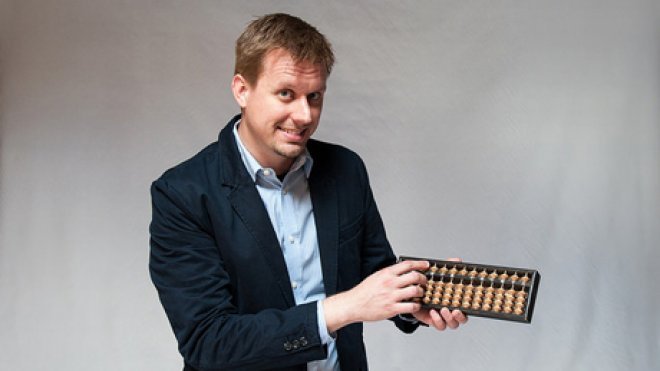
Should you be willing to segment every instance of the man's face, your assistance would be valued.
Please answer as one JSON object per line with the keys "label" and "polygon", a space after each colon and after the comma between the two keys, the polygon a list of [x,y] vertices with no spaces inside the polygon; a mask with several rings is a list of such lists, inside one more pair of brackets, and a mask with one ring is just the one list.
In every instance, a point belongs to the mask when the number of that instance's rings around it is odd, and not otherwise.
{"label": "man's face", "polygon": [[289,53],[281,49],[276,49],[267,53],[263,61],[262,71],[254,85],[249,84],[240,74],[233,77],[232,90],[237,101],[241,107],[243,115],[238,130],[241,140],[249,151],[262,166],[272,168],[279,174],[286,173],[294,159],[304,151],[307,141],[317,128],[321,114],[327,74],[322,67],[308,62],[295,62]]}

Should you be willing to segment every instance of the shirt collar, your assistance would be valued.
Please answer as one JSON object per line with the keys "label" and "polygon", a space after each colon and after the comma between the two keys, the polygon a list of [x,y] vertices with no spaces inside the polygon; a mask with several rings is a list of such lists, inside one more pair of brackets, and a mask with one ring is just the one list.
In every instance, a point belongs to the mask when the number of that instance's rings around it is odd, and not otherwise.
{"label": "shirt collar", "polygon": [[[243,162],[252,180],[255,181],[260,171],[262,172],[267,169],[262,166],[258,162],[247,149],[242,142],[237,130],[241,120],[239,119],[234,126],[233,133]],[[309,177],[313,163],[313,160],[306,147],[305,151],[295,159],[288,173],[292,173],[298,170],[302,167],[306,178],[310,178]]]}

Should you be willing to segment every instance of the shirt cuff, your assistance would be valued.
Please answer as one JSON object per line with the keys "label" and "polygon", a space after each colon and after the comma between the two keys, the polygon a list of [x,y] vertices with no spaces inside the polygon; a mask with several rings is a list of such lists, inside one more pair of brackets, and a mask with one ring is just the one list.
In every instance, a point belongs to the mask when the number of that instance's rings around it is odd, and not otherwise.
{"label": "shirt cuff", "polygon": [[399,314],[398,317],[402,320],[409,323],[415,324],[420,323],[420,321],[410,314]]}
{"label": "shirt cuff", "polygon": [[328,333],[327,327],[325,319],[323,305],[321,299],[317,303],[317,317],[318,327],[320,338],[322,344],[327,344],[334,341],[337,333]]}

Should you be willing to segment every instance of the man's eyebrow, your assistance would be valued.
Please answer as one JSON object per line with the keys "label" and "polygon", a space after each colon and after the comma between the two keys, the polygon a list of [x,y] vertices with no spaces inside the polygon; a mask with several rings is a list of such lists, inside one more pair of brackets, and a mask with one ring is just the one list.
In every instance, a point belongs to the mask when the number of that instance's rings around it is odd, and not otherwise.
{"label": "man's eyebrow", "polygon": [[[294,83],[288,82],[284,82],[274,85],[274,89],[277,90],[287,89],[290,90],[295,91],[297,90]],[[327,84],[323,84],[319,89],[315,89],[310,92],[325,92],[327,88]]]}

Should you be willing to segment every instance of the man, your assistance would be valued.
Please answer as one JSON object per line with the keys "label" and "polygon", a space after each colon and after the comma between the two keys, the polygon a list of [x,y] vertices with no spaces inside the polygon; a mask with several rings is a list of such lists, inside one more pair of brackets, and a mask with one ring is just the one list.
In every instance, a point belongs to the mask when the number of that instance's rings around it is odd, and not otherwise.
{"label": "man", "polygon": [[218,140],[189,160],[169,170],[152,185],[153,210],[150,272],[179,344],[187,370],[367,370],[366,357],[362,337],[362,322],[392,319],[403,332],[413,332],[422,321],[439,329],[454,328],[467,320],[460,311],[424,311],[409,299],[423,295],[424,276],[417,271],[428,268],[428,262],[407,261],[396,264],[371,192],[364,165],[357,155],[345,148],[309,139],[319,124],[327,78],[335,61],[329,43],[315,28],[293,16],[273,13],[253,21],[238,39],[236,49],[236,69],[231,88],[241,111],[221,132]]}

